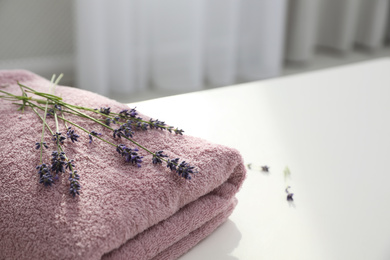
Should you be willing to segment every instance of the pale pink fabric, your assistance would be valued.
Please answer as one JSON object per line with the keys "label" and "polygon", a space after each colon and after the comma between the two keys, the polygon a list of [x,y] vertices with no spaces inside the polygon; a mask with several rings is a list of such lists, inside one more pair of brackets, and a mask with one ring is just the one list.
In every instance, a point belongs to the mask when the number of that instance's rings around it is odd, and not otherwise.
{"label": "pale pink fabric", "polygon": [[[76,130],[80,136],[78,143],[72,144],[70,140],[65,140],[65,150],[69,158],[74,159],[82,187],[81,196],[73,198],[69,195],[67,175],[63,175],[53,186],[48,188],[38,183],[38,176],[35,167],[40,163],[39,151],[35,150],[35,143],[40,141],[42,126],[40,120],[29,108],[23,115],[15,106],[0,98],[0,259],[177,259],[209,234],[229,217],[236,204],[235,196],[245,177],[245,168],[239,152],[234,149],[211,143],[195,137],[170,134],[165,131],[155,130],[136,132],[134,139],[154,151],[163,150],[172,158],[180,157],[198,168],[199,172],[190,182],[179,177],[164,166],[156,166],[151,163],[151,156],[141,151],[144,161],[142,169],[128,164],[116,152],[114,147],[96,139],[89,145],[87,134]],[[68,87],[57,87],[56,95],[62,96],[66,102],[93,108],[108,107],[117,112],[128,107],[114,101],[90,92]],[[20,95],[21,91],[16,84],[16,80],[41,92],[48,92],[49,82],[33,73],[20,71],[0,71],[0,89]],[[68,115],[68,117],[90,131],[94,130],[116,143],[109,132],[95,124],[88,123]],[[45,141],[50,143],[50,148],[44,152],[44,161],[49,162],[51,152],[54,148],[47,131]],[[48,119],[48,124],[55,129],[54,119]],[[61,132],[65,131],[64,123],[60,123]],[[138,108],[142,113],[142,106]]]}

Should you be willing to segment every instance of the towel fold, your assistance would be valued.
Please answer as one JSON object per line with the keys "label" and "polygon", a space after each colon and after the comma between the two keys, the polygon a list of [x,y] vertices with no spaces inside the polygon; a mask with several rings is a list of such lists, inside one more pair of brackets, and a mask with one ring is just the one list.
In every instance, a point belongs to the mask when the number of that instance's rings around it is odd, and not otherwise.
{"label": "towel fold", "polygon": [[[0,259],[176,259],[186,252],[211,233],[229,217],[237,202],[235,197],[245,177],[245,169],[242,158],[237,150],[194,137],[174,134],[160,130],[135,131],[133,139],[153,151],[163,150],[171,159],[178,157],[196,167],[199,172],[190,180],[183,179],[163,165],[152,165],[152,155],[140,150],[143,160],[141,168],[128,163],[116,152],[115,147],[94,138],[90,144],[88,134],[75,129],[79,135],[78,142],[72,143],[70,139],[64,141],[64,149],[68,157],[73,160],[79,175],[82,188],[79,196],[73,198],[69,193],[68,175],[63,174],[50,188],[40,184],[36,168],[40,163],[40,151],[35,149],[35,143],[40,141],[42,133],[42,122],[30,107],[23,113],[12,103],[0,98]],[[58,86],[55,91],[65,102],[91,108],[109,107],[117,112],[130,107],[93,93],[75,88]],[[50,82],[28,71],[0,71],[0,89],[21,96],[17,81],[40,92],[49,92]],[[96,131],[115,144],[123,143],[131,147],[136,147],[124,138],[120,141],[112,138],[112,132],[97,124],[67,114],[64,116],[90,131]],[[43,151],[43,161],[50,162],[51,151],[56,149],[51,137],[46,130],[45,141],[50,148]],[[58,129],[65,135],[66,127],[60,120]],[[55,130],[55,120],[49,117],[46,122]]]}

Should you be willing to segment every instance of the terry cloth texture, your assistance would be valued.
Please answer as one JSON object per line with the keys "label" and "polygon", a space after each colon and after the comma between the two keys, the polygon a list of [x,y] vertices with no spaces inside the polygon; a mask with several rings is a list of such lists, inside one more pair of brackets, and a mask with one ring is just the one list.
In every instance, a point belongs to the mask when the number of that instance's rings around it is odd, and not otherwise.
{"label": "terry cloth texture", "polygon": [[[139,153],[144,156],[141,169],[129,164],[116,152],[116,148],[95,138],[90,144],[88,134],[76,129],[80,137],[78,143],[65,140],[64,149],[69,159],[73,159],[80,178],[81,194],[74,199],[69,193],[68,174],[64,174],[49,188],[37,182],[39,178],[35,167],[40,164],[40,151],[35,149],[35,143],[40,141],[43,123],[29,107],[23,114],[10,102],[0,98],[0,259],[73,259],[176,259],[186,252],[211,233],[228,218],[236,204],[235,196],[246,176],[242,158],[237,150],[194,137],[177,135],[160,130],[135,131],[134,139],[152,151],[162,150],[172,158],[178,157],[196,167],[199,172],[190,181],[183,179],[163,165],[153,165],[151,155],[140,149]],[[118,112],[129,107],[96,94],[74,88],[57,86],[55,94],[62,97],[65,102],[90,108],[111,107],[111,111]],[[28,71],[0,71],[0,85],[2,90],[22,95],[16,81],[42,92],[49,92],[50,82]],[[67,114],[64,116],[90,131],[96,131],[115,144],[123,143],[134,148],[130,141],[113,139],[112,133],[101,126]],[[43,161],[50,163],[51,151],[56,149],[52,138],[46,129],[45,140],[50,146],[43,154]],[[55,130],[55,118],[47,118],[48,124]],[[66,129],[64,122],[59,122],[60,131],[65,135]]]}

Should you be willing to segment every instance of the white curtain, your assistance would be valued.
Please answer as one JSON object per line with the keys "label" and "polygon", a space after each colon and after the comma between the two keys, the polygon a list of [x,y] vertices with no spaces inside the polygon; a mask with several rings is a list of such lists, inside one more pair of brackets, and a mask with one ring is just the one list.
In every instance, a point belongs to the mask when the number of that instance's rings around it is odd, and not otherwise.
{"label": "white curtain", "polygon": [[361,5],[360,10],[357,33],[356,36],[356,42],[360,45],[367,47],[371,49],[376,49],[382,46],[385,37],[385,33],[387,25],[387,18],[390,5],[388,0],[372,0],[368,1],[362,1]]}
{"label": "white curtain", "polygon": [[76,28],[76,52],[77,86],[107,95],[111,92],[129,94],[149,89],[183,92],[200,90],[209,87],[217,87],[278,76],[282,74],[285,61],[306,63],[311,61],[318,46],[346,53],[352,50],[356,44],[372,49],[382,48],[385,37],[389,34],[389,0],[195,0],[166,0],[162,1],[144,0],[75,0]]}
{"label": "white curtain", "polygon": [[113,1],[97,0],[76,0],[75,5],[76,12],[77,83],[79,87],[107,95],[111,91],[123,93],[131,93],[150,88],[164,90],[191,91],[200,90],[206,87],[213,87],[235,84],[239,78],[245,80],[255,80],[279,75],[282,69],[284,28],[286,0],[261,1],[253,0],[215,0],[211,1],[201,0],[166,0],[162,1],[142,0],[117,0]]}
{"label": "white curtain", "polygon": [[283,0],[262,1],[256,0],[243,0],[241,5],[238,41],[239,43],[238,54],[238,79],[245,81],[252,81],[277,76],[281,74],[283,63],[285,24],[287,2]]}
{"label": "white curtain", "polygon": [[287,61],[304,63],[312,59],[314,54],[315,48],[318,24],[319,0],[294,0],[294,2],[289,5],[287,29],[286,50],[286,55],[285,57]]}

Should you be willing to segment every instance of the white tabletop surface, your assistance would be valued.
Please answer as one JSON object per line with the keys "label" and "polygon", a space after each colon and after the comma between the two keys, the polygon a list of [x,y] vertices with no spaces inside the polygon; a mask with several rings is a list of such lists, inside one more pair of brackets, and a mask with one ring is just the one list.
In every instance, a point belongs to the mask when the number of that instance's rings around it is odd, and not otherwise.
{"label": "white tabletop surface", "polygon": [[[204,138],[213,142],[237,148],[242,154],[246,164],[251,162],[255,166],[267,165],[271,168],[268,174],[255,170],[248,171],[247,179],[237,196],[239,203],[227,222],[180,259],[184,260],[283,259],[293,260],[374,259],[390,259],[390,57],[372,61],[297,75],[204,91],[129,104],[140,112],[185,130],[187,134]],[[289,204],[286,200],[285,188],[289,184],[294,195],[294,204]],[[286,165],[292,174],[287,180],[283,175]]]}

